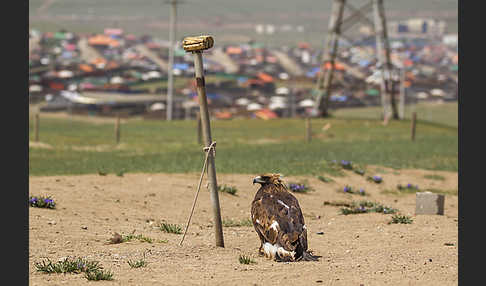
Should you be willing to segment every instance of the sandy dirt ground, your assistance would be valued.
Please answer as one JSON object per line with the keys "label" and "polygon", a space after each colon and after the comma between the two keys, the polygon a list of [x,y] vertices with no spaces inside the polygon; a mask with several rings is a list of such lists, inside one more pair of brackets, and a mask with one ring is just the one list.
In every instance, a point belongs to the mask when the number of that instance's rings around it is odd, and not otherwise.
{"label": "sandy dirt ground", "polygon": [[[113,174],[103,175],[29,177],[29,195],[51,195],[57,204],[57,209],[29,208],[29,285],[277,285],[458,285],[458,195],[445,195],[445,215],[415,215],[415,194],[389,194],[381,191],[396,188],[397,184],[416,183],[421,189],[430,188],[449,190],[458,188],[458,173],[420,170],[396,170],[379,168],[384,180],[382,184],[369,183],[362,176],[349,172],[343,177],[332,177],[336,182],[324,183],[312,177],[286,177],[287,182],[305,180],[314,188],[314,192],[296,195],[303,211],[308,229],[308,244],[314,254],[322,256],[317,262],[278,263],[256,255],[260,240],[252,227],[224,227],[225,248],[215,247],[209,191],[202,187],[192,221],[183,246],[179,246],[182,235],[163,233],[157,226],[161,221],[186,226],[200,174],[125,174],[122,178]],[[225,193],[219,194],[223,219],[241,220],[250,218],[250,205],[258,186],[250,184],[255,174],[218,174],[218,183],[237,187],[236,196]],[[89,281],[81,274],[46,274],[36,271],[34,264],[47,258],[55,261],[70,256],[95,260],[114,273],[114,281]],[[376,213],[345,215],[339,214],[339,207],[324,205],[324,201],[345,201],[362,200],[362,196],[337,192],[347,184],[354,187],[363,187],[369,195],[363,199],[379,202],[398,209],[401,213],[413,217],[413,224],[388,224],[392,215]],[[169,242],[142,242],[137,240],[116,244],[107,243],[115,232],[125,235],[133,232],[155,239]],[[127,261],[141,259],[144,254],[148,265],[142,268],[131,268]],[[256,264],[240,264],[238,260],[240,254],[252,256]],[[424,179],[424,174],[440,174],[445,180]]]}

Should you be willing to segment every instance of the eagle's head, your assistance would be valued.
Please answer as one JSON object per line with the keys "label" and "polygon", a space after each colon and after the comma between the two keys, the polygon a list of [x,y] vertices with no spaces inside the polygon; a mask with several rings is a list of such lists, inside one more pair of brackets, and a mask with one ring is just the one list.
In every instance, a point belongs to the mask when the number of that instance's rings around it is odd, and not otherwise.
{"label": "eagle's head", "polygon": [[283,181],[279,178],[283,175],[279,174],[270,173],[267,173],[263,174],[254,178],[253,180],[253,184],[258,183],[259,183],[262,185],[269,184],[282,185],[283,183]]}

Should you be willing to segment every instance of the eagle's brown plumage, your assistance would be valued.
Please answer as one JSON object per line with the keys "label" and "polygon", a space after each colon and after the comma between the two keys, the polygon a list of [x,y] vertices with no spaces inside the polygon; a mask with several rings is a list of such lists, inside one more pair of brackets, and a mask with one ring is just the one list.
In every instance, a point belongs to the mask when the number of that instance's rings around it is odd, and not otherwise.
{"label": "eagle's brown plumage", "polygon": [[279,261],[317,260],[317,257],[307,252],[307,232],[303,215],[297,200],[287,189],[287,188],[281,180],[279,174],[264,174],[253,179],[253,183],[260,183],[261,187],[257,192],[252,203],[251,212],[252,221],[255,229],[261,241],[259,252],[261,254]]}

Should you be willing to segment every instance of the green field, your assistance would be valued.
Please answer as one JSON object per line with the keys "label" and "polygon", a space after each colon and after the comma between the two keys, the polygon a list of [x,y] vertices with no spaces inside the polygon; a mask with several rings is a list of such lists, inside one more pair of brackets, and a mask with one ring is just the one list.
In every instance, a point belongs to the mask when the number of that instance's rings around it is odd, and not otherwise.
{"label": "green field", "polygon": [[[451,102],[449,103],[423,103],[406,105],[405,109],[405,119],[411,119],[411,115],[414,110],[417,114],[417,120],[434,124],[449,126],[458,128],[458,102]],[[334,118],[349,119],[374,119],[378,120],[380,118],[382,109],[381,107],[362,107],[358,108],[341,108],[333,112]]]}
{"label": "green field", "polygon": [[[192,0],[183,2],[178,9],[177,15],[178,23],[177,27],[179,39],[186,35],[208,33],[214,36],[218,43],[233,43],[247,40],[251,37],[258,41],[273,46],[283,44],[295,45],[298,41],[306,41],[318,46],[323,46],[332,5],[332,0],[320,1],[308,0],[292,1],[288,0],[272,1],[264,1],[252,0],[244,1],[208,0]],[[106,0],[102,1],[88,0],[81,1],[71,0],[57,1],[29,0],[29,27],[45,31],[56,31],[62,28],[77,32],[102,32],[104,27],[119,27],[130,33],[141,35],[146,34],[167,39],[170,7],[159,0],[143,0],[139,1],[119,0]],[[447,32],[457,32],[457,22],[458,0],[411,0],[405,1],[391,0],[385,2],[386,13],[389,21],[418,17],[442,19],[448,23]],[[278,27],[285,25],[293,25],[293,30],[272,35],[257,35],[254,24],[272,24]],[[366,0],[350,0],[349,3],[359,7],[365,4]],[[300,25],[304,27],[305,32],[296,32],[295,27]]]}
{"label": "green field", "polygon": [[[392,122],[385,126],[379,120],[365,119],[333,119],[312,119],[313,139],[310,143],[305,143],[304,119],[285,119],[264,121],[255,119],[216,120],[212,122],[213,140],[217,141],[216,170],[220,173],[243,173],[278,172],[288,175],[314,175],[326,173],[337,174],[328,163],[333,160],[350,160],[358,164],[369,164],[397,168],[413,168],[458,171],[458,141],[457,128],[426,123],[419,121],[417,128],[416,142],[410,142],[410,121]],[[114,124],[89,123],[81,121],[41,117],[40,132],[40,142],[52,145],[52,149],[29,147],[29,166],[30,176],[96,173],[102,171],[114,174],[120,172],[200,172],[204,156],[201,146],[197,142],[196,121],[162,121],[132,119],[121,125],[121,145],[116,149],[114,133]],[[33,122],[29,122],[29,140],[33,141]],[[331,123],[331,128],[325,131],[321,128],[327,123]]]}

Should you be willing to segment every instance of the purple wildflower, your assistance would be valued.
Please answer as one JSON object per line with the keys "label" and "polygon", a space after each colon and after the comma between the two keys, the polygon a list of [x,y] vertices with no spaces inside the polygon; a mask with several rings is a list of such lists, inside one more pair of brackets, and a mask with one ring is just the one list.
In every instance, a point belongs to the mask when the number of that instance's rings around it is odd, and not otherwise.
{"label": "purple wildflower", "polygon": [[352,169],[352,166],[350,161],[342,160],[341,159],[341,164],[342,168],[346,169],[350,169],[348,170]]}
{"label": "purple wildflower", "polygon": [[347,186],[345,186],[343,190],[345,191],[343,192],[347,192],[351,191],[351,187]]}
{"label": "purple wildflower", "polygon": [[293,191],[299,192],[300,191],[305,191],[307,187],[303,184],[299,184],[291,183],[289,185],[290,190]]}
{"label": "purple wildflower", "polygon": [[382,178],[380,176],[376,176],[376,175],[372,177],[373,181],[378,183],[382,181]]}

